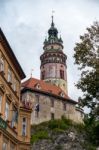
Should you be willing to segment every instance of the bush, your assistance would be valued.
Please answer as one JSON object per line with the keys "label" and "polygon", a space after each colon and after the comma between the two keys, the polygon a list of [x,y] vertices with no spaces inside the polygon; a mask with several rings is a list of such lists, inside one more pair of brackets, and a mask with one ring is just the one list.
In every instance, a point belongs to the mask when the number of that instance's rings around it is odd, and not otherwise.
{"label": "bush", "polygon": [[87,143],[87,146],[85,143],[84,148],[87,150],[96,150],[96,147],[92,145],[89,143]]}
{"label": "bush", "polygon": [[43,131],[39,131],[35,134],[31,136],[31,143],[37,142],[39,140],[44,139],[48,139],[49,138],[48,133],[49,132],[45,131],[41,130]]}
{"label": "bush", "polygon": [[62,118],[61,118],[65,124],[70,125],[74,124],[73,123],[73,121],[69,119],[65,118],[67,117],[62,116]]}
{"label": "bush", "polygon": [[68,125],[66,124],[65,123],[63,120],[51,120],[49,123],[48,127],[51,129],[56,129],[54,128],[63,129],[64,130],[68,128]]}
{"label": "bush", "polygon": [[64,133],[64,130],[62,129],[56,128],[52,130],[54,131],[52,132],[59,133]]}

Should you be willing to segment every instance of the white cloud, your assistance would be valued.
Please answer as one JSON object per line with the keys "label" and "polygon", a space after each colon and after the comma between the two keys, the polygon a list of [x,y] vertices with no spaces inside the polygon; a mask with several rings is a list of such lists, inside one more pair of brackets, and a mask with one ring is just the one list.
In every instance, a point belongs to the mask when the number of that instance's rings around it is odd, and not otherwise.
{"label": "white cloud", "polygon": [[58,29],[60,35],[60,31],[61,31],[61,35],[64,42],[64,51],[67,55],[68,57],[67,61],[68,71],[68,78],[69,94],[73,99],[77,99],[81,92],[78,91],[74,86],[74,82],[76,82],[80,76],[76,66],[72,63],[74,63],[73,57],[72,57],[74,52],[73,49],[75,45],[75,44],[79,39],[79,35],[84,33],[87,26],[91,26],[89,25],[94,21],[99,19],[99,7],[98,9],[99,2],[96,0],[68,0],[70,1],[62,0],[28,0],[16,0],[1,0],[0,3],[0,25],[2,28],[11,46],[27,76],[28,78],[30,75],[31,69],[34,68],[33,76],[37,78],[39,78],[40,70],[40,62],[39,58],[41,54],[43,51],[43,42],[48,29],[49,29],[51,21],[51,11],[55,9],[54,21],[55,19],[55,24]]}

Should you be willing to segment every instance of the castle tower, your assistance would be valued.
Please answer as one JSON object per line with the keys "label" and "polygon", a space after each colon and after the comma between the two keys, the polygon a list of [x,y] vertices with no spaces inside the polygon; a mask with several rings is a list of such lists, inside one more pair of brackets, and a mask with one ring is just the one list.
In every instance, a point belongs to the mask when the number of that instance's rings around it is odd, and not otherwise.
{"label": "castle tower", "polygon": [[66,68],[67,70],[66,61],[67,57],[63,52],[63,42],[61,37],[58,37],[58,31],[56,27],[55,29],[55,25],[53,21],[53,15],[52,17],[52,21],[50,29],[48,31],[48,38],[45,39],[43,48],[44,50],[43,54],[40,56],[41,64],[40,70],[41,70],[40,78],[46,82],[48,82],[55,85],[59,87],[67,94],[67,73]]}

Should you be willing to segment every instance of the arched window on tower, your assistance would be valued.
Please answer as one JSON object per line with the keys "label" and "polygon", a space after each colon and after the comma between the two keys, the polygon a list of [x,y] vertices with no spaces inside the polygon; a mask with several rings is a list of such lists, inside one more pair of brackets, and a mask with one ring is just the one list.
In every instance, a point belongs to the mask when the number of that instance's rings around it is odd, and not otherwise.
{"label": "arched window on tower", "polygon": [[60,70],[60,78],[63,79],[64,79],[64,70]]}
{"label": "arched window on tower", "polygon": [[41,75],[41,79],[44,80],[45,78],[45,71],[42,71]]}

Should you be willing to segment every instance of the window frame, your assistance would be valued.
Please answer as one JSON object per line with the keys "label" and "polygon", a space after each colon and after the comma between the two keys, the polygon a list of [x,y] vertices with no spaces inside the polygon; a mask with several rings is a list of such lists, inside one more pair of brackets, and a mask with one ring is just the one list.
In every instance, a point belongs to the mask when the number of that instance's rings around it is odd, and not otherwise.
{"label": "window frame", "polygon": [[53,113],[51,113],[51,120],[54,120],[55,118],[55,114]]}
{"label": "window frame", "polygon": [[[22,136],[26,136],[27,135],[27,118],[25,117],[22,118]],[[25,121],[23,121],[23,119],[25,119]],[[24,128],[25,127],[25,129]],[[24,130],[25,130],[25,131]]]}
{"label": "window frame", "polygon": [[[14,127],[16,122],[17,122],[17,118],[14,117],[18,117],[18,111],[16,107],[14,106],[13,105],[12,114],[11,127],[13,128]],[[17,113],[17,114],[16,115],[16,113]]]}
{"label": "window frame", "polygon": [[64,101],[63,103],[63,110],[66,111],[67,107],[67,105]]}
{"label": "window frame", "polygon": [[2,100],[3,98],[1,94],[0,95],[0,114],[1,112],[2,108],[1,110],[2,106]]}
{"label": "window frame", "polygon": [[13,81],[13,85],[12,86],[14,91],[17,91],[17,81],[14,77]]}
{"label": "window frame", "polygon": [[4,71],[2,72],[4,72],[5,65],[4,60],[4,58],[2,56],[0,59],[0,72]]}
{"label": "window frame", "polygon": [[[2,150],[7,150],[8,148],[8,142],[4,140],[2,146]],[[4,146],[4,144],[5,144],[5,145]]]}
{"label": "window frame", "polygon": [[51,99],[51,107],[54,107],[55,103],[54,104],[54,99]]}
{"label": "window frame", "polygon": [[[5,120],[8,120],[9,119],[9,113],[10,113],[10,105],[9,103],[8,100],[6,100],[6,104],[5,104]],[[7,107],[9,107],[7,108]],[[7,109],[8,109],[8,110]]]}
{"label": "window frame", "polygon": [[64,79],[64,70],[60,70],[60,78],[63,79]]}
{"label": "window frame", "polygon": [[12,83],[12,72],[10,68],[8,68],[7,81],[10,83]]}

